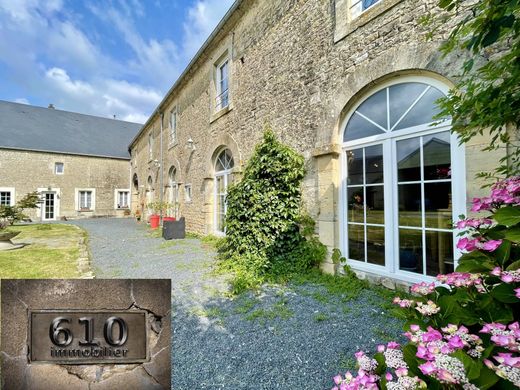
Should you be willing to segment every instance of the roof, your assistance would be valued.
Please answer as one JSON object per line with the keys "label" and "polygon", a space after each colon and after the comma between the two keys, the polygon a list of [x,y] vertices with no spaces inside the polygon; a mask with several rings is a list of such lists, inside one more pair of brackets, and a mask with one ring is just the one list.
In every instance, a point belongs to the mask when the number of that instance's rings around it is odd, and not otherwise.
{"label": "roof", "polygon": [[244,2],[246,0],[235,0],[230,8],[198,51],[170,89],[154,111],[149,117],[146,123],[142,126],[142,130],[136,134],[129,144],[129,149],[132,147],[139,137],[144,129],[151,123],[152,119],[164,109],[164,106],[168,99],[180,85],[184,79],[189,73],[192,68],[203,55],[206,50],[216,38],[218,34],[237,11]]}
{"label": "roof", "polygon": [[143,126],[140,124],[47,108],[39,107],[4,101],[0,101],[0,148],[38,151],[114,158],[129,159],[128,145]]}

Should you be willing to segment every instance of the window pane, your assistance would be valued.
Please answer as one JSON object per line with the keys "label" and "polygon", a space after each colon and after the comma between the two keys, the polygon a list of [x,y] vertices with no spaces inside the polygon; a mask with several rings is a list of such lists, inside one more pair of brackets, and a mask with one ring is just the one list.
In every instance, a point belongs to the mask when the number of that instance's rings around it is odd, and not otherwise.
{"label": "window pane", "polygon": [[370,7],[379,1],[380,0],[362,0],[363,6],[363,10],[364,10]]}
{"label": "window pane", "polygon": [[370,97],[361,104],[356,111],[362,114],[369,119],[385,129],[388,129],[387,118],[387,93],[385,88]]}
{"label": "window pane", "polygon": [[0,205],[9,206],[11,203],[11,193],[8,191],[4,192],[0,192]]}
{"label": "window pane", "polygon": [[370,187],[366,187],[367,223],[384,224],[384,186],[371,186]]}
{"label": "window pane", "polygon": [[404,83],[402,84],[394,85],[389,88],[389,97],[390,119],[390,127],[392,128],[406,111],[427,87],[427,84],[417,83]]}
{"label": "window pane", "polygon": [[348,224],[348,240],[349,250],[348,259],[354,260],[365,261],[364,248],[364,227],[361,225],[352,225]]}
{"label": "window pane", "polygon": [[426,231],[426,246],[427,268],[427,275],[434,276],[440,273],[448,273],[453,272],[454,257],[453,256],[453,237],[452,233],[442,232]]}
{"label": "window pane", "polygon": [[407,181],[417,181],[421,180],[421,165],[420,142],[420,138],[417,137],[396,142],[397,152],[398,176],[398,182]]}
{"label": "window pane", "polygon": [[364,214],[363,187],[356,187],[354,188],[348,188],[348,214],[347,218],[349,222],[357,222],[364,223]]}
{"label": "window pane", "polygon": [[385,265],[385,233],[383,227],[375,227],[367,226],[367,261],[370,263],[380,265]]}
{"label": "window pane", "polygon": [[357,114],[355,112],[350,119],[346,127],[344,134],[344,142],[350,141],[366,137],[380,134],[384,134],[384,131],[379,128]]}
{"label": "window pane", "polygon": [[366,184],[383,183],[383,149],[382,145],[376,145],[365,148],[365,154]]}
{"label": "window pane", "polygon": [[413,229],[399,229],[399,269],[419,273],[423,273],[422,248],[422,231]]}
{"label": "window pane", "polygon": [[398,186],[399,198],[399,226],[422,226],[421,205],[421,184],[405,184]]}
{"label": "window pane", "polygon": [[451,190],[451,182],[441,183],[425,183],[425,209],[426,227],[435,228],[452,229],[453,220],[451,199],[452,197]]}
{"label": "window pane", "polygon": [[444,96],[440,91],[433,87],[430,88],[414,107],[410,111],[396,127],[395,130],[402,129],[429,123],[434,122],[433,116],[435,116],[439,111],[436,102],[438,99]]}
{"label": "window pane", "polygon": [[450,132],[444,132],[428,136],[423,137],[423,148],[424,170],[424,174],[425,180],[429,180],[446,179],[451,177],[451,162],[450,139]]}
{"label": "window pane", "polygon": [[347,151],[347,174],[348,172],[347,183],[351,185],[363,184],[363,149],[357,149],[355,150]]}

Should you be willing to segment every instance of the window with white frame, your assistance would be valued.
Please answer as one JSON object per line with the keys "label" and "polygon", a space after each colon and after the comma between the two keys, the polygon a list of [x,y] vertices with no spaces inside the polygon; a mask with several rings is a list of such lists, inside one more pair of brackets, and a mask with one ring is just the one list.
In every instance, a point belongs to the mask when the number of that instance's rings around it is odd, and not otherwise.
{"label": "window with white frame", "polygon": [[93,191],[91,190],[79,190],[78,193],[78,206],[79,210],[89,211],[93,209]]}
{"label": "window with white frame", "polygon": [[229,59],[227,58],[216,65],[216,78],[215,76],[216,84],[216,112],[229,106]]}
{"label": "window with white frame", "polygon": [[130,191],[128,190],[116,190],[116,208],[119,209],[125,209],[129,208],[130,200]]}
{"label": "window with white frame", "polygon": [[344,179],[342,208],[343,248],[347,258],[353,266],[365,270],[378,272],[378,267],[408,280],[432,277],[440,273],[453,272],[458,252],[455,246],[457,232],[453,228],[453,221],[461,214],[465,214],[464,183],[464,154],[456,136],[450,133],[450,124],[448,120],[434,122],[433,117],[439,112],[435,102],[447,92],[447,88],[437,81],[410,77],[408,82],[390,83],[369,96],[351,112],[345,125],[343,137],[343,161]]}
{"label": "window with white frame", "polygon": [[218,234],[225,234],[225,219],[227,211],[227,202],[226,200],[228,187],[232,182],[232,173],[234,166],[234,159],[231,150],[227,149],[221,150],[216,159],[215,164],[215,207],[214,212],[215,232]]}
{"label": "window with white frame", "polygon": [[185,201],[187,202],[191,202],[192,200],[192,185],[190,184],[186,184],[184,188],[185,194]]}
{"label": "window with white frame", "polygon": [[0,188],[0,206],[13,206],[15,202],[14,195],[14,189],[8,188]]}
{"label": "window with white frame", "polygon": [[352,0],[350,9],[351,17],[352,19],[358,16],[363,12],[382,0]]}
{"label": "window with white frame", "polygon": [[152,160],[153,156],[153,135],[151,131],[148,136],[148,143],[149,159]]}
{"label": "window with white frame", "polygon": [[169,170],[168,175],[168,200],[171,204],[173,208],[173,215],[171,216],[177,217],[178,203],[179,202],[178,195],[177,170],[173,165]]}
{"label": "window with white frame", "polygon": [[64,172],[64,163],[60,162],[56,162],[55,165],[55,174],[58,175],[62,175]]}
{"label": "window with white frame", "polygon": [[177,107],[176,107],[170,111],[170,121],[169,126],[170,130],[169,135],[169,141],[170,145],[172,145],[176,142],[177,138]]}

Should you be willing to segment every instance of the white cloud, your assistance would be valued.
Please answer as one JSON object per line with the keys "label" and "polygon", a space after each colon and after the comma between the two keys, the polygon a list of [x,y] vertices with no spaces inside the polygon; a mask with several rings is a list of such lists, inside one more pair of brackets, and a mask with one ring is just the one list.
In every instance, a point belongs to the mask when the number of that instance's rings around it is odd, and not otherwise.
{"label": "white cloud", "polygon": [[16,104],[17,103],[24,104],[30,104],[28,100],[25,98],[19,98],[15,99]]}
{"label": "white cloud", "polygon": [[195,4],[188,11],[188,18],[183,26],[185,37],[183,45],[184,52],[188,54],[190,57],[194,55],[209,36],[213,30],[229,8],[233,4],[234,0],[197,0]]}
{"label": "white cloud", "polygon": [[[38,100],[44,104],[53,103],[61,109],[109,117],[115,115],[121,119],[143,123],[155,108],[188,62],[206,39],[234,0],[195,0],[183,24],[183,37],[175,42],[171,39],[146,38],[139,32],[139,21],[145,17],[149,3],[137,0],[113,0],[109,2],[87,3],[86,7],[116,35],[126,44],[131,53],[124,58],[117,57],[99,47],[99,41],[111,39],[81,25],[82,15],[75,14],[67,8],[65,0],[0,0],[0,62],[9,69],[10,82],[17,85],[21,91],[20,95],[31,96],[31,100]],[[19,102],[28,103],[28,99],[20,98]]]}

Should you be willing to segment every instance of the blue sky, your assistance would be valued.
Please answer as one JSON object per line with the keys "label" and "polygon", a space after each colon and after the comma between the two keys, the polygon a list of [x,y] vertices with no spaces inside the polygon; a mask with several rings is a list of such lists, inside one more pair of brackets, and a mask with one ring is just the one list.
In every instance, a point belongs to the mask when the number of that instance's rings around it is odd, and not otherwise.
{"label": "blue sky", "polygon": [[232,4],[232,0],[0,0],[0,100],[13,101],[46,107],[51,102],[59,109],[109,117],[115,115],[120,119],[143,123],[178,77],[193,56]]}

